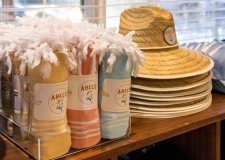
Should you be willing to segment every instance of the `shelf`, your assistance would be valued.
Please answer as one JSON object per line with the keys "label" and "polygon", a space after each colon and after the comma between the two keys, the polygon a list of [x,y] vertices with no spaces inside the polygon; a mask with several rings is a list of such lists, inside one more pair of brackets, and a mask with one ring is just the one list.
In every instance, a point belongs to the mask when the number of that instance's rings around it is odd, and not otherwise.
{"label": "shelf", "polygon": [[[89,159],[93,160],[106,159],[116,159],[118,155],[152,144],[160,141],[169,139],[176,144],[176,139],[190,135],[200,136],[206,131],[210,128],[213,132],[212,133],[212,139],[218,143],[214,146],[219,147],[220,135],[219,131],[220,125],[220,121],[225,120],[225,94],[213,92],[212,97],[213,97],[213,101],[211,106],[205,110],[201,112],[192,115],[175,118],[165,119],[146,119],[132,118],[131,125],[131,135],[122,139],[117,140],[103,145],[92,148],[91,149],[74,154],[61,159],[67,160],[78,159]],[[215,159],[219,159],[220,153],[217,148],[213,150],[214,153],[210,156],[214,156]],[[22,151],[21,150],[21,154],[17,154],[16,158],[22,157],[19,159],[26,159]],[[14,150],[17,148],[13,147],[6,150],[5,158],[9,157],[8,150]],[[3,137],[6,143],[11,143]],[[188,151],[185,152],[188,154]],[[210,150],[211,148],[207,149]]]}
{"label": "shelf", "polygon": [[[53,158],[56,159],[60,159],[69,155],[74,155],[80,152],[82,152],[91,148],[115,141],[119,139],[124,138],[130,135],[131,131],[131,118],[129,115],[117,117],[113,116],[104,121],[102,120],[98,123],[93,124],[88,126],[73,128],[74,129],[65,133],[58,133],[51,136],[41,137],[36,136],[34,133],[30,132],[18,124],[8,117],[0,113],[0,133],[7,137],[11,141],[17,145],[25,152],[32,156],[34,159],[41,160]],[[95,142],[95,144],[80,149],[70,148],[70,145],[68,141],[70,141],[70,136],[68,135],[73,135],[73,133],[79,133],[86,132],[93,129],[93,127],[99,129],[103,129],[102,134],[102,139],[99,134],[99,141]],[[64,143],[65,140],[68,140],[66,144],[68,144],[66,147],[66,153],[62,155],[55,151],[58,147],[62,147],[61,143]],[[67,136],[67,139],[61,140],[61,138]],[[122,125],[115,125],[120,122],[122,122]],[[55,153],[53,155],[48,153]],[[76,142],[80,142],[77,139]],[[56,146],[51,146],[54,144]],[[76,146],[80,146],[76,144]]]}

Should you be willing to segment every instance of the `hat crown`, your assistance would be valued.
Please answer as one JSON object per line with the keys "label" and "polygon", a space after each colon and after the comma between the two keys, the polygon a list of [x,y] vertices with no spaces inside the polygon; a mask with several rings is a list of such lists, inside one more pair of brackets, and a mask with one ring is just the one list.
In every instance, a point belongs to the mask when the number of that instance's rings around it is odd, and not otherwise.
{"label": "hat crown", "polygon": [[120,17],[120,21],[119,32],[124,35],[125,35],[134,29],[135,33],[133,37],[133,41],[137,43],[139,48],[141,49],[162,48],[167,48],[175,46],[178,46],[178,44],[175,31],[175,27],[173,17],[171,13],[167,10],[159,7],[153,6],[145,6],[138,8],[134,8],[128,9],[122,12]]}

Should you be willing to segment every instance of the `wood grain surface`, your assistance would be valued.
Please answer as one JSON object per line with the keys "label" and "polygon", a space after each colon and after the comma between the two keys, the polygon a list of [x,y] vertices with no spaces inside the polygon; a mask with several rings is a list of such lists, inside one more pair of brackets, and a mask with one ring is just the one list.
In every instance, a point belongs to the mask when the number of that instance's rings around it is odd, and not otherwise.
{"label": "wood grain surface", "polygon": [[8,140],[6,137],[1,134],[0,135],[0,160],[30,160],[34,158],[31,157],[23,151],[15,144]]}

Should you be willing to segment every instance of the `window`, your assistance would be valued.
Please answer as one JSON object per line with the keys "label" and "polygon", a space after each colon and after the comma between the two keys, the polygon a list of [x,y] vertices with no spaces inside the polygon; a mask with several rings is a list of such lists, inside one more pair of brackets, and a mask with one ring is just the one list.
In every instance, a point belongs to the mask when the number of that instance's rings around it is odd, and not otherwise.
{"label": "window", "polygon": [[44,17],[52,15],[56,16],[60,18],[68,18],[75,22],[80,21],[82,18],[82,14],[80,8],[80,0],[3,0],[1,5],[0,14],[0,18],[2,22],[11,23],[15,22],[14,21],[14,17],[19,16],[33,16]]}
{"label": "window", "polygon": [[106,27],[114,27],[119,24],[119,17],[121,12],[125,9],[133,7],[138,7],[144,5],[155,5],[160,6],[167,9],[171,11],[173,15],[175,23],[176,31],[179,43],[181,44],[185,42],[193,42],[210,41],[210,42],[216,38],[219,39],[225,39],[225,1],[221,0],[220,1],[210,0],[204,0],[206,1],[198,0],[175,0],[171,1],[167,0],[117,0],[109,1],[111,0],[106,0]]}
{"label": "window", "polygon": [[143,6],[144,5],[155,5],[160,6],[167,9],[171,11],[174,17],[176,30],[179,43],[190,42],[211,41],[215,39],[224,39],[225,33],[225,2],[222,0],[65,0],[3,0],[0,4],[0,18],[1,22],[12,23],[14,22],[14,16],[38,16],[40,17],[52,15],[59,17],[66,17],[70,19],[75,22],[85,19],[89,20],[90,22],[104,24],[107,28],[112,27],[119,27],[119,20],[121,12],[127,8]]}

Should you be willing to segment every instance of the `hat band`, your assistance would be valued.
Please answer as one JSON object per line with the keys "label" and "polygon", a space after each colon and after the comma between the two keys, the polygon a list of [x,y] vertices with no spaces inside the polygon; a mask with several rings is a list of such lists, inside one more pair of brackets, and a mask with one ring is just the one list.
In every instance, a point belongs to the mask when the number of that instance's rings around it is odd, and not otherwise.
{"label": "hat band", "polygon": [[138,49],[143,50],[151,50],[160,49],[164,49],[173,48],[179,46],[178,44],[171,46],[157,47],[151,47],[139,48],[138,46]]}

